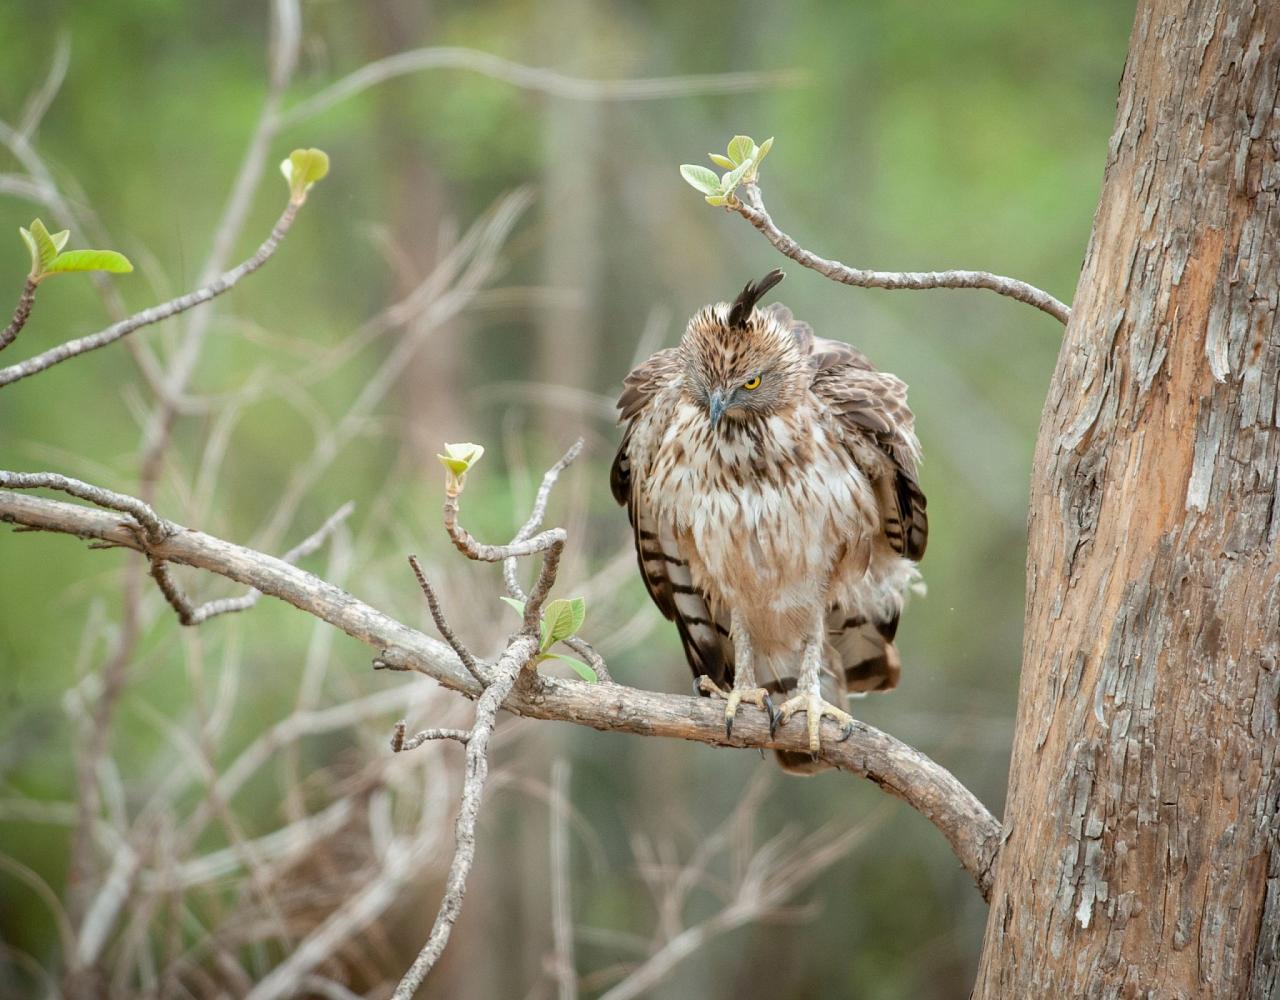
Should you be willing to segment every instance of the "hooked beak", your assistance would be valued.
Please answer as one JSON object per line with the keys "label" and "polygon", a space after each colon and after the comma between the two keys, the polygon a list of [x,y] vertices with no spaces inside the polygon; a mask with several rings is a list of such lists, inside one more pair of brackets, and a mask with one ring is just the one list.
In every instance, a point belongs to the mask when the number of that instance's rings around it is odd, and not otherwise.
{"label": "hooked beak", "polygon": [[717,428],[719,422],[725,411],[725,406],[722,390],[716,389],[711,394],[709,398],[708,404],[710,423],[713,430]]}

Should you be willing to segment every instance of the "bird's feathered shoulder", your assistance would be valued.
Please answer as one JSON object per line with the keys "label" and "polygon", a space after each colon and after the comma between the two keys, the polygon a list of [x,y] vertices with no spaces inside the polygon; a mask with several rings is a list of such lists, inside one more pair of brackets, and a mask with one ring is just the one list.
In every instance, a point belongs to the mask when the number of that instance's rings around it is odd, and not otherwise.
{"label": "bird's feathered shoulder", "polygon": [[621,421],[630,421],[635,418],[656,392],[670,383],[680,373],[681,367],[678,348],[673,347],[659,351],[630,372],[623,381],[624,389],[617,403]]}
{"label": "bird's feathered shoulder", "polygon": [[612,494],[619,504],[629,504],[631,491],[631,474],[629,452],[631,437],[636,421],[656,394],[679,376],[681,366],[678,348],[667,348],[656,353],[629,373],[623,381],[624,387],[616,405],[620,412],[618,420],[628,425],[611,469],[610,480]]}
{"label": "bird's feathered shoulder", "polygon": [[[893,507],[901,525],[888,525],[895,548],[908,559],[918,560],[923,556],[927,541],[926,499],[918,483],[919,443],[914,430],[914,417],[908,405],[907,385],[893,374],[876,370],[862,353],[842,342],[811,337],[810,357],[815,370],[810,390],[848,434],[870,440],[890,460],[893,477],[891,494],[885,497],[885,506]],[[900,530],[900,537],[893,537],[892,527]]]}

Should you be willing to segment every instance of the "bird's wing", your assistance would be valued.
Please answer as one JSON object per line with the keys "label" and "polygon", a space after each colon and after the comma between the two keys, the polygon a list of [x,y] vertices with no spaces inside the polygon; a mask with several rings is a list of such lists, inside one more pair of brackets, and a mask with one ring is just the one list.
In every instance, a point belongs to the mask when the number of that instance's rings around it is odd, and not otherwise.
{"label": "bird's wing", "polygon": [[633,530],[639,568],[648,593],[662,614],[676,624],[688,662],[695,677],[706,675],[723,687],[733,682],[732,646],[728,639],[727,622],[717,620],[704,595],[694,585],[687,561],[680,556],[673,525],[662,523],[648,505],[642,485],[648,462],[661,435],[659,415],[650,412],[653,398],[680,373],[676,349],[667,349],[654,355],[627,376],[618,405],[627,428],[611,469],[611,489],[616,502],[626,506]]}
{"label": "bird's wing", "polygon": [[928,535],[927,502],[916,477],[920,446],[914,432],[914,419],[907,403],[907,387],[897,376],[872,369],[861,354],[848,348],[856,357],[850,361],[840,359],[839,342],[815,338],[813,356],[836,357],[835,363],[816,369],[812,389],[851,437],[871,441],[887,461],[879,477],[871,469],[879,501],[883,532],[893,549],[908,560],[919,561],[925,553]]}
{"label": "bird's wing", "polygon": [[[808,325],[794,319],[784,306],[772,305],[776,318],[789,323],[799,345],[808,356],[814,373],[812,390],[834,416],[851,442],[867,442],[879,458],[868,469],[877,497],[883,535],[892,548],[906,560],[917,561],[924,555],[928,532],[926,501],[917,478],[919,447],[914,431],[914,419],[907,403],[906,384],[891,374],[877,371],[863,354],[844,342],[816,337]],[[870,620],[862,614],[863,609],[831,608],[827,622],[828,639],[843,669],[826,681],[843,694],[893,689],[899,681],[900,661],[893,641],[899,620],[896,612],[887,613],[878,620]]]}

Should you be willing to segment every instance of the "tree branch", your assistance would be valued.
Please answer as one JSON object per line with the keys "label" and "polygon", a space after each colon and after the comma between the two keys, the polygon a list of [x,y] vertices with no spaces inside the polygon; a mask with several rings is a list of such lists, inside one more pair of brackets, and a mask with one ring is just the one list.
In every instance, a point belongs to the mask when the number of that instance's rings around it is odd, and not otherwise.
{"label": "tree branch", "polygon": [[944,288],[955,289],[986,289],[1032,306],[1052,316],[1065,326],[1070,318],[1070,308],[1048,293],[1025,282],[983,271],[951,270],[936,272],[897,272],[865,270],[823,258],[805,249],[793,238],[778,228],[767,211],[757,183],[744,183],[737,190],[741,197],[730,200],[725,210],[737,212],[765,236],[773,246],[790,259],[835,281],[852,286],[870,288],[920,290]]}
{"label": "tree branch", "polygon": [[558,1000],[578,1000],[578,980],[574,954],[574,942],[569,867],[569,834],[566,816],[569,810],[569,786],[570,764],[562,758],[553,763],[549,805],[550,823],[549,845],[550,851],[550,878],[552,889],[552,926],[554,950],[552,971],[558,984]]}
{"label": "tree branch", "polygon": [[197,290],[137,313],[98,332],[66,342],[22,362],[0,369],[0,388],[45,370],[61,362],[108,345],[143,327],[153,325],[204,303],[231,289],[246,276],[260,268],[275,252],[280,242],[290,229],[301,203],[291,201],[279,218],[268,237],[250,258]]}
{"label": "tree branch", "polygon": [[54,473],[19,473],[0,470],[0,489],[48,489],[60,491],[105,508],[128,514],[136,521],[150,543],[157,543],[178,530],[177,526],[159,517],[148,505],[133,497],[94,486],[73,478]]}
{"label": "tree branch", "polygon": [[[557,462],[547,470],[537,492],[530,516],[512,541],[523,542],[532,536],[542,524],[551,491],[560,474],[579,456],[585,441],[580,437]],[[585,656],[599,680],[613,681],[603,657],[586,641],[577,635],[564,640],[564,645]],[[527,605],[530,599],[520,585],[517,574],[518,560],[517,556],[508,556],[503,562],[503,574],[508,596]]]}
{"label": "tree branch", "polygon": [[520,634],[509,644],[494,669],[494,678],[477,700],[475,721],[466,741],[465,770],[462,798],[455,824],[455,853],[449,871],[445,893],[427,941],[393,993],[393,1000],[411,1000],[444,950],[461,909],[468,876],[474,860],[476,843],[475,832],[479,809],[488,772],[488,745],[496,724],[497,715],[525,668],[538,651],[538,641],[535,635]]}
{"label": "tree branch", "polygon": [[[337,587],[282,560],[191,529],[177,527],[175,532],[151,548],[152,555],[232,579],[289,603],[374,648],[389,664],[425,674],[474,698],[481,688],[446,645],[402,624]],[[809,751],[803,724],[787,725],[770,738],[767,722],[752,712],[738,720],[731,738],[725,736],[722,710],[702,699],[644,691],[610,683],[593,684],[531,676],[531,683],[513,687],[500,704],[505,710],[527,717],[564,721],[601,730],[685,739],[711,745]],[[824,739],[819,756],[833,766],[868,779],[914,808],[939,829],[986,899],[990,891],[1001,835],[1001,824],[951,773],[919,751],[866,724],[856,721],[852,735],[842,743]],[[111,513],[44,498],[0,491],[0,521],[145,551],[145,542]]]}
{"label": "tree branch", "polygon": [[[261,592],[253,589],[239,597],[217,599],[195,606],[177,585],[163,560],[151,558],[150,574],[184,626],[195,626],[219,615],[244,611],[253,607],[262,596]],[[354,502],[346,502],[313,533],[281,557],[284,562],[292,563],[316,551],[354,509]]]}
{"label": "tree branch", "polygon": [[38,282],[29,277],[25,282],[22,292],[10,322],[0,334],[0,351],[9,346],[16,338],[27,322],[33,307]]}
{"label": "tree branch", "polygon": [[397,77],[426,70],[451,68],[471,71],[529,90],[564,99],[584,101],[635,101],[715,94],[728,94],[800,83],[805,77],[803,73],[792,70],[769,72],[740,72],[643,79],[598,80],[569,76],[550,69],[523,65],[483,51],[460,47],[428,47],[399,53],[365,65],[291,108],[280,117],[282,125],[293,125],[312,117],[369,88]]}
{"label": "tree branch", "polygon": [[416,556],[410,555],[408,559],[420,587],[427,601],[429,610],[437,629],[463,665],[479,684],[486,684],[488,679],[483,668],[472,654],[455,634],[444,615],[437,597],[426,576]]}

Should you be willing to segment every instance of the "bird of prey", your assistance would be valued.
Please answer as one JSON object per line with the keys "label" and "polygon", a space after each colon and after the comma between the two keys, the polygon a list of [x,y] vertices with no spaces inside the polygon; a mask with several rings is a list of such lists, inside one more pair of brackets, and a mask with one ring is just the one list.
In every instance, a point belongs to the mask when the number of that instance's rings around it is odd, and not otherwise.
{"label": "bird of prey", "polygon": [[[644,583],[660,611],[676,624],[699,693],[724,699],[727,731],[743,701],[768,713],[771,731],[805,712],[810,754],[778,751],[783,767],[806,774],[816,770],[822,718],[839,722],[842,740],[852,732],[852,717],[843,710],[848,695],[894,688],[901,664],[893,642],[906,593],[917,583],[927,538],[926,500],[916,477],[920,451],[902,380],[874,368],[862,353],[842,342],[820,338],[780,303],[759,309],[759,300],[784,277],[777,269],[746,286],[734,302],[704,306],[690,321],[679,345],[656,353],[627,376],[618,405],[626,431],[611,470],[613,497],[627,507]],[[788,696],[775,713],[772,696]]]}

